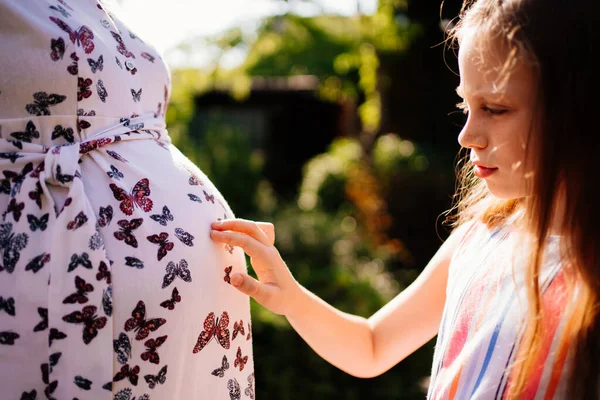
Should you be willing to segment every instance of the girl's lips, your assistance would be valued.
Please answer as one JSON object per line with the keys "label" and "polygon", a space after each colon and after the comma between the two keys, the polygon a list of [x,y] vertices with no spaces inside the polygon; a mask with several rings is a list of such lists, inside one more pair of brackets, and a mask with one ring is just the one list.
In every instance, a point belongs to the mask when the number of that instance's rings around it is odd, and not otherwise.
{"label": "girl's lips", "polygon": [[474,165],[474,174],[478,177],[484,179],[490,176],[498,170],[498,168],[490,168],[478,165]]}

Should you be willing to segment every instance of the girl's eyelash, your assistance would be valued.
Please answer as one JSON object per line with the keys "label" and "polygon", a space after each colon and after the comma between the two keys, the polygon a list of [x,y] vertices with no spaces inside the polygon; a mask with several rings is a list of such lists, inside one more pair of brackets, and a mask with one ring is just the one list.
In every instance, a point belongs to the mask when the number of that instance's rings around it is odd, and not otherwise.
{"label": "girl's eyelash", "polygon": [[[482,110],[492,115],[500,115],[504,114],[507,110],[503,109],[494,109],[487,106],[482,106]],[[457,102],[456,107],[459,109],[465,114],[468,114],[469,110],[469,108],[466,102],[462,101],[458,103]]]}

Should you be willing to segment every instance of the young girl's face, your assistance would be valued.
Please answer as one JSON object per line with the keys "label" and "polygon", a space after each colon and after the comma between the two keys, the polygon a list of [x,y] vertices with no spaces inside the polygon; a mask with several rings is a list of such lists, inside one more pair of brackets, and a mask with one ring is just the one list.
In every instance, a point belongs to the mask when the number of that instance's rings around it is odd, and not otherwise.
{"label": "young girl's face", "polygon": [[461,146],[470,149],[470,156],[476,175],[485,180],[488,188],[494,196],[506,199],[523,197],[527,195],[527,181],[533,177],[530,166],[531,160],[525,165],[526,146],[528,135],[534,128],[534,105],[537,91],[533,69],[527,63],[522,63],[511,70],[509,77],[504,82],[500,73],[505,60],[505,53],[497,48],[482,48],[478,35],[474,30],[465,30],[460,42],[459,57],[460,84],[456,91],[465,101],[460,105],[469,114],[466,123],[459,135],[458,140]]}

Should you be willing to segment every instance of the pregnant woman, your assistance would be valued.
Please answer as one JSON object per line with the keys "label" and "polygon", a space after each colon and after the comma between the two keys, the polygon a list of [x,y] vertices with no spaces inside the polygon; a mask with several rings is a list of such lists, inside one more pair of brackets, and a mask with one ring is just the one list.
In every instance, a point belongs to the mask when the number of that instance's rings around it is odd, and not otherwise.
{"label": "pregnant woman", "polygon": [[117,19],[109,4],[96,0],[0,0],[0,387],[2,399],[123,400],[255,399],[249,299],[228,284],[230,273],[247,271],[243,252],[209,240],[210,223],[233,216],[231,209],[207,177],[172,145],[164,121],[170,90],[170,72],[158,53]]}

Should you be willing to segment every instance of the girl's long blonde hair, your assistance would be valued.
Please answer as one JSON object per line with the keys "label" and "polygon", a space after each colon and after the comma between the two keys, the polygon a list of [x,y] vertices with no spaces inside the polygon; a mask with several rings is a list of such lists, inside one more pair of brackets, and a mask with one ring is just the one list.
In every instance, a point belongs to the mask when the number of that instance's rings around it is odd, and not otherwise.
{"label": "girl's long blonde hair", "polygon": [[599,150],[600,130],[596,120],[600,106],[600,76],[594,63],[594,53],[600,50],[600,26],[595,26],[600,14],[600,4],[595,0],[583,0],[573,3],[566,0],[465,0],[458,23],[449,33],[449,43],[459,42],[464,29],[475,29],[484,46],[500,45],[507,51],[503,73],[506,78],[517,63],[528,62],[537,74],[539,92],[536,106],[540,136],[530,133],[527,148],[536,150],[527,152],[535,167],[529,197],[507,200],[493,198],[483,182],[474,176],[469,162],[459,167],[459,187],[457,194],[455,225],[478,219],[490,226],[498,225],[518,211],[522,211],[521,226],[535,238],[530,249],[527,273],[527,297],[530,305],[517,358],[510,368],[514,373],[505,397],[519,400],[527,389],[528,378],[540,371],[547,312],[543,306],[539,277],[543,256],[555,215],[560,211],[562,218],[559,222],[561,251],[568,263],[563,268],[566,272],[568,287],[564,306],[568,311],[568,320],[559,347],[570,348],[565,396],[576,399],[599,398],[600,358],[600,245],[600,210],[596,187],[600,182]]}

